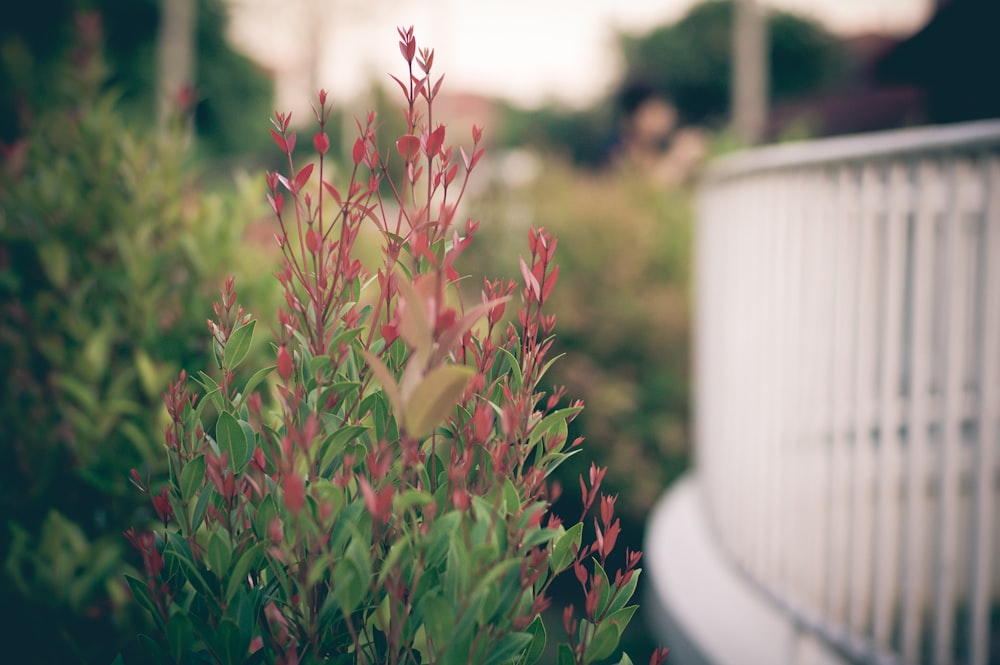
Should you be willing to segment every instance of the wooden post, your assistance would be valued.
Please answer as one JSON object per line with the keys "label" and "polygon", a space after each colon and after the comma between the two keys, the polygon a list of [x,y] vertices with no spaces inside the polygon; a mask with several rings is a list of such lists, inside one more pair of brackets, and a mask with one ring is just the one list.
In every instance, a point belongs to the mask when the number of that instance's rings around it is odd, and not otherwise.
{"label": "wooden post", "polygon": [[733,30],[731,101],[732,124],[737,137],[748,144],[758,144],[763,138],[767,120],[769,79],[768,39],[765,13],[759,4],[759,0],[736,0]]}
{"label": "wooden post", "polygon": [[[192,89],[194,84],[195,38],[196,16],[195,0],[161,0],[161,10],[158,40],[158,67],[157,120],[161,133],[166,130],[173,115],[178,111],[177,106],[180,94],[185,88]],[[189,120],[185,126],[185,135],[190,136],[192,128]]]}

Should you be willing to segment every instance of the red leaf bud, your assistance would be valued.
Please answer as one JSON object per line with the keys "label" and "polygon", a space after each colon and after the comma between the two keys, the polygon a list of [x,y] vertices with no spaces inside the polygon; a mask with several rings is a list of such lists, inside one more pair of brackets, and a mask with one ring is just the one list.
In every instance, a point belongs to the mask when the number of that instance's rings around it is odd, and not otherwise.
{"label": "red leaf bud", "polygon": [[286,474],[283,479],[282,486],[284,493],[285,504],[288,509],[293,515],[298,514],[304,504],[305,492],[304,482],[301,476],[297,473],[293,471]]}
{"label": "red leaf bud", "polygon": [[468,510],[471,504],[471,498],[467,490],[460,488],[456,488],[452,493],[451,500],[454,507],[459,510],[464,511]]}
{"label": "red leaf bud", "polygon": [[285,344],[283,344],[278,348],[277,361],[278,371],[281,378],[286,381],[291,377],[293,369],[293,365],[291,356]]}
{"label": "red leaf bud", "polygon": [[323,155],[328,151],[330,144],[329,136],[324,132],[317,132],[313,138],[314,147],[319,154]]}

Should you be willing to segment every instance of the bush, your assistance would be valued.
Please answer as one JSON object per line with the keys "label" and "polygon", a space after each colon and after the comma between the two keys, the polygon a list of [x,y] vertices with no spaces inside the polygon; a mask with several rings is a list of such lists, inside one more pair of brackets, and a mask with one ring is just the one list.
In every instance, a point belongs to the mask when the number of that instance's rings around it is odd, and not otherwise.
{"label": "bush", "polygon": [[[549,160],[538,172],[538,177],[519,190],[495,189],[472,207],[508,212],[483,232],[487,240],[467,253],[462,265],[495,274],[514,275],[518,272],[508,250],[529,224],[542,225],[561,238],[559,261],[564,288],[554,294],[549,306],[562,324],[553,352],[567,354],[553,369],[554,379],[589,405],[573,425],[591,443],[596,463],[608,466],[607,488],[622,495],[619,509],[635,543],[639,540],[647,512],[666,485],[680,474],[688,462],[691,205],[690,190],[658,187],[637,170],[617,170],[594,174],[576,170]],[[572,495],[580,463],[570,462],[557,473]]]}
{"label": "bush", "polygon": [[[5,643],[5,655],[12,659],[51,662],[75,661],[106,662],[143,621],[141,614],[129,612],[129,596],[121,578],[134,555],[121,545],[120,531],[149,514],[148,506],[130,491],[126,478],[131,467],[152,475],[164,471],[161,439],[166,419],[160,395],[179,367],[210,359],[202,312],[214,298],[205,284],[221,278],[220,266],[249,268],[254,252],[240,249],[242,233],[253,213],[247,188],[232,197],[201,192],[191,175],[184,146],[173,137],[160,141],[131,130],[123,121],[113,93],[100,93],[102,68],[93,42],[53,88],[48,111],[34,119],[24,140],[5,148],[0,181],[0,414],[5,462],[0,483],[0,549],[5,558],[0,583],[0,603],[9,608],[4,627],[19,638]],[[268,285],[255,276],[245,283],[265,300]]]}
{"label": "bush", "polygon": [[[606,566],[620,532],[614,497],[600,492],[604,471],[594,466],[579,480],[584,496],[582,516],[565,526],[550,513],[549,474],[579,449],[567,430],[582,405],[558,406],[564,391],[543,392],[555,319],[542,310],[556,283],[555,238],[540,228],[528,232],[530,259],[520,261],[520,287],[512,280],[488,280],[472,302],[463,301],[455,262],[472,240],[479,224],[454,217],[470,175],[482,156],[481,131],[473,126],[469,152],[446,145],[446,126],[433,123],[433,102],[442,81],[431,76],[434,51],[418,49],[411,30],[399,30],[408,76],[398,81],[406,100],[406,130],[387,151],[377,145],[375,113],[360,121],[349,182],[329,182],[326,94],[321,91],[315,108],[319,127],[310,144],[315,154],[302,164],[288,116],[276,113],[272,136],[289,161],[286,171],[266,175],[284,261],[279,273],[287,309],[278,310],[273,364],[248,363],[245,355],[258,323],[237,301],[232,280],[228,280],[211,325],[218,371],[181,374],[167,392],[167,483],[132,480],[149,497],[158,517],[155,527],[127,533],[144,560],[144,576],[128,578],[131,590],[155,620],[154,636],[143,639],[146,653],[161,662],[506,663],[535,663],[548,637],[540,615],[551,603],[546,592],[556,575],[570,569],[584,592],[583,608],[568,606],[562,614],[566,640],[558,646],[559,663],[581,665],[611,657],[637,606],[628,605],[639,577],[639,552],[627,552],[619,570]],[[372,227],[382,240],[381,264],[366,269],[353,250],[362,226]],[[514,323],[501,318],[516,294],[521,300]],[[401,159],[403,180],[392,180],[390,163]],[[254,372],[241,380],[233,371],[249,364]],[[660,663],[666,652],[657,649],[651,662]]]}

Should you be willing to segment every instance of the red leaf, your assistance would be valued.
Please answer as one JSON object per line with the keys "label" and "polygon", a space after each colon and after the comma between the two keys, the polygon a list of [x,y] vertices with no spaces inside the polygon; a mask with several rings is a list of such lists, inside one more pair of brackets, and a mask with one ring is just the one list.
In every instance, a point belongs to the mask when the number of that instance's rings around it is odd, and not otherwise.
{"label": "red leaf", "polygon": [[282,152],[289,153],[285,138],[280,135],[276,130],[272,128],[270,132],[274,140]]}
{"label": "red leaf", "polygon": [[299,191],[308,181],[313,169],[313,164],[309,163],[302,168],[295,177],[295,191]]}
{"label": "red leaf", "polygon": [[484,147],[483,149],[478,150],[475,154],[472,159],[471,166],[469,167],[470,171],[473,167],[474,168],[483,155],[485,151]]}
{"label": "red leaf", "polygon": [[271,194],[267,194],[267,199],[272,209],[275,213],[280,215],[283,207],[283,197],[280,193],[273,196]]}
{"label": "red leaf", "polygon": [[301,509],[304,503],[304,495],[305,491],[303,479],[297,472],[291,472],[284,476],[283,483],[284,497],[286,506],[293,515],[298,513]]}
{"label": "red leaf", "polygon": [[445,125],[440,125],[437,129],[430,133],[427,142],[425,154],[430,157],[438,154],[444,142],[445,134]]}
{"label": "red leaf", "polygon": [[285,382],[291,377],[293,370],[293,365],[291,356],[285,344],[283,344],[278,348],[277,363],[279,375]]}
{"label": "red leaf", "polygon": [[408,91],[406,86],[400,79],[395,76],[390,74],[390,78],[397,82],[401,89],[404,95],[408,95]]}
{"label": "red leaf", "polygon": [[333,184],[324,181],[323,184],[324,187],[327,191],[334,199],[338,205],[342,205],[342,201],[341,196],[339,192]]}
{"label": "red leaf", "polygon": [[292,132],[286,135],[287,153],[290,154],[294,151],[296,143],[296,132]]}
{"label": "red leaf", "polygon": [[454,164],[448,171],[445,176],[445,184],[448,185],[453,181],[457,173],[458,164]]}
{"label": "red leaf", "polygon": [[444,79],[444,75],[442,75],[437,81],[434,85],[431,95],[431,99],[435,98],[439,91]]}
{"label": "red leaf", "polygon": [[352,151],[352,158],[355,166],[359,165],[364,158],[366,153],[366,146],[362,138],[358,137],[355,142]]}
{"label": "red leaf", "polygon": [[419,155],[420,147],[420,139],[413,135],[402,135],[397,141],[396,146],[398,151],[405,161],[409,162],[413,160]]}
{"label": "red leaf", "polygon": [[559,267],[557,264],[550,275],[545,280],[542,290],[542,300],[547,302],[557,282],[559,273]]}
{"label": "red leaf", "polygon": [[468,510],[471,505],[471,497],[468,492],[468,491],[462,488],[456,488],[452,493],[452,504],[457,510],[464,511]]}
{"label": "red leaf", "polygon": [[524,261],[523,257],[519,257],[519,264],[522,276],[525,282],[525,286],[529,293],[537,300],[541,294],[541,289],[537,279],[532,273]]}

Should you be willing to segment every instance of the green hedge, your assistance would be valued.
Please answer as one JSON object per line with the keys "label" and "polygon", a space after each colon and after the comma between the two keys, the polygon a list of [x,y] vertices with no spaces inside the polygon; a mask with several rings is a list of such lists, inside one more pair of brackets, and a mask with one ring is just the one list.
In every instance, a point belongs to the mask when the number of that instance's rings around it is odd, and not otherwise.
{"label": "green hedge", "polygon": [[4,658],[14,662],[107,662],[134,634],[140,614],[133,611],[122,577],[134,556],[121,534],[124,528],[149,521],[148,500],[127,483],[130,468],[157,476],[165,458],[160,450],[165,415],[160,398],[167,381],[183,366],[202,366],[211,359],[205,321],[228,269],[240,265],[248,277],[236,283],[260,302],[273,281],[252,271],[254,250],[244,248],[243,235],[264,194],[245,184],[234,193],[205,193],[194,176],[185,148],[176,136],[158,140],[127,128],[113,94],[99,93],[91,72],[81,70],[53,87],[65,95],[31,123],[25,140],[5,149],[0,178],[0,411],[3,463],[0,478],[0,557],[0,605],[6,608]]}

